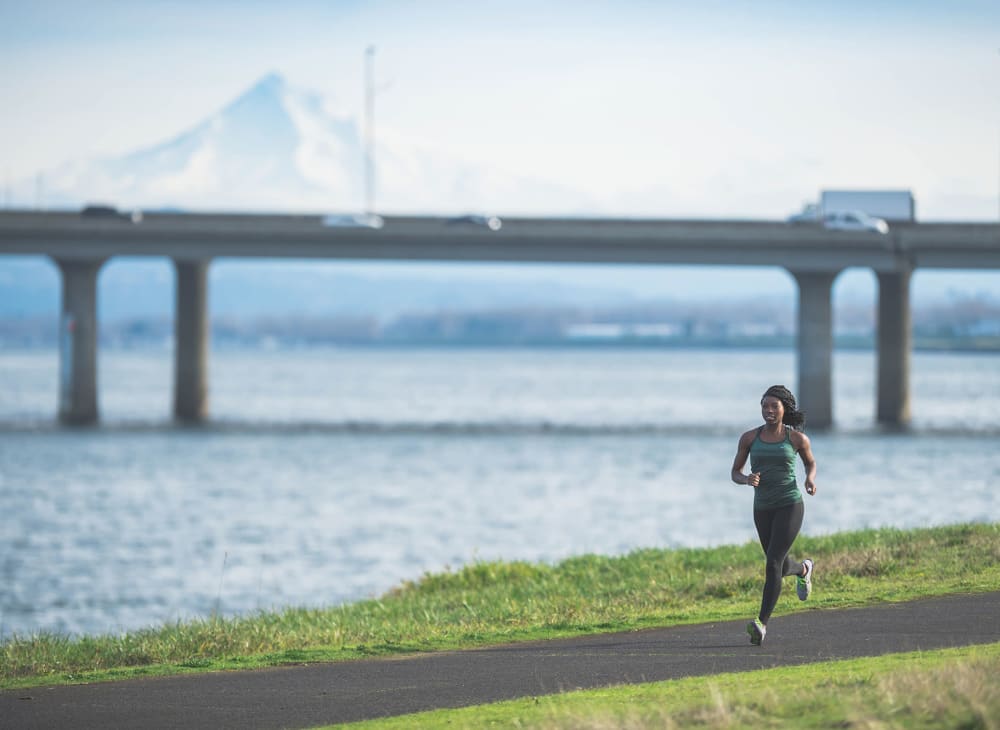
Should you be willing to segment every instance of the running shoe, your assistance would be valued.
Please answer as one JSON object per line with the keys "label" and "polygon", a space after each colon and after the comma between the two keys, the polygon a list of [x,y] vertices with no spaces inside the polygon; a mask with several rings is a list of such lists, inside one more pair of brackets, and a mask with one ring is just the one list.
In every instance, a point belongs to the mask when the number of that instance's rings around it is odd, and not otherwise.
{"label": "running shoe", "polygon": [[759,619],[755,619],[747,624],[746,630],[750,637],[750,643],[756,646],[760,646],[766,634],[766,627]]}
{"label": "running shoe", "polygon": [[797,576],[796,583],[796,590],[798,597],[801,601],[807,600],[811,594],[812,590],[812,578],[814,567],[814,561],[808,558],[803,561],[806,571],[805,576]]}

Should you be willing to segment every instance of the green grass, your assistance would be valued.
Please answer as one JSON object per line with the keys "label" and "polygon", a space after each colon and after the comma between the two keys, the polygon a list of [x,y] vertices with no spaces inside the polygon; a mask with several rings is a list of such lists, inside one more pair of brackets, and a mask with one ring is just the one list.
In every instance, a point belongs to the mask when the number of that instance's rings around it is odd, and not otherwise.
{"label": "green grass", "polygon": [[541,728],[548,730],[588,730],[688,728],[724,729],[747,728],[897,728],[909,730],[937,730],[941,728],[1000,729],[1000,643],[988,645],[813,664],[550,695],[453,710],[442,710],[338,726],[360,730],[424,730],[496,727]]}
{"label": "green grass", "polygon": [[[12,687],[346,659],[385,654],[442,650],[534,639],[739,618],[756,613],[762,584],[762,554],[757,544],[702,549],[639,550],[620,557],[584,556],[571,558],[556,565],[493,562],[472,564],[458,571],[424,575],[419,581],[405,583],[380,598],[324,609],[293,608],[228,619],[210,618],[115,635],[74,638],[48,634],[8,638],[0,647],[0,687]],[[915,530],[877,529],[798,539],[793,552],[817,559],[814,597],[802,605],[786,590],[775,613],[844,607],[951,593],[995,590],[1000,584],[1000,527],[1000,523],[950,526]]]}

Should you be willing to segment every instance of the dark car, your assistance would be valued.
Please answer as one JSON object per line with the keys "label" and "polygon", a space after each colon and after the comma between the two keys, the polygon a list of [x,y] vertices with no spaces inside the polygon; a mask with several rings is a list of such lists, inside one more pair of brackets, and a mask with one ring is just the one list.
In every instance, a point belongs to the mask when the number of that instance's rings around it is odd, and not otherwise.
{"label": "dark car", "polygon": [[120,211],[115,207],[109,205],[99,204],[87,204],[81,211],[81,217],[95,219],[120,220],[125,222],[138,223],[142,221],[142,212],[138,210],[127,212]]}
{"label": "dark car", "polygon": [[484,227],[496,232],[503,226],[500,217],[472,214],[448,218],[447,225],[466,225]]}

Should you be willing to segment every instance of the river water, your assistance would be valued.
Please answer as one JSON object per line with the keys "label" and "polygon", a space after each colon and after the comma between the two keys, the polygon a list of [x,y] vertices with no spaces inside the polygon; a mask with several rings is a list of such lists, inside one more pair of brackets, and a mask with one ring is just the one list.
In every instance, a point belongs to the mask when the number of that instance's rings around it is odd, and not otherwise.
{"label": "river water", "polygon": [[[478,560],[556,561],[580,553],[622,554],[636,548],[717,545],[754,540],[750,491],[728,480],[738,434],[759,423],[759,396],[772,383],[795,385],[795,353],[789,350],[503,349],[332,349],[212,352],[210,371],[211,419],[204,427],[180,428],[170,422],[172,367],[170,352],[107,351],[99,358],[101,426],[67,430],[56,425],[58,360],[55,351],[0,352],[0,637],[38,632],[113,633],[213,614],[233,615],[293,605],[324,606],[380,594],[404,580]],[[834,359],[834,431],[810,433],[819,466],[819,495],[806,498],[805,535],[882,525],[905,527],[1000,519],[1000,355],[914,353],[912,430],[904,434],[882,432],[873,425],[875,361],[871,352],[838,352]]]}

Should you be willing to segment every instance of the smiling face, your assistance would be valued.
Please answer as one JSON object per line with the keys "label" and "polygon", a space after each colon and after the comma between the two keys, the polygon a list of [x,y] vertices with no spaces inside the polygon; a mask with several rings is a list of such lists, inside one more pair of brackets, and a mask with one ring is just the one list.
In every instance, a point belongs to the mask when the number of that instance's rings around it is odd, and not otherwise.
{"label": "smiling face", "polygon": [[761,410],[764,421],[768,424],[777,424],[782,422],[785,410],[784,405],[781,400],[773,396],[765,396],[761,402]]}

